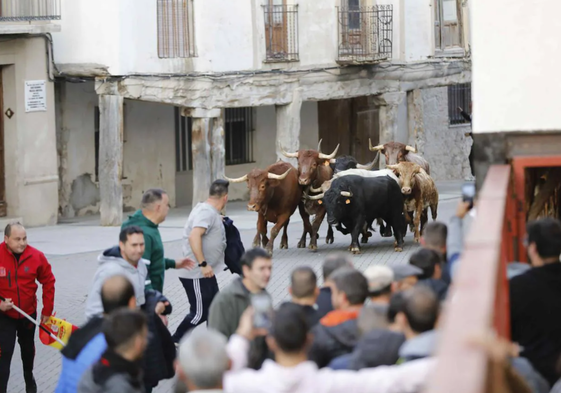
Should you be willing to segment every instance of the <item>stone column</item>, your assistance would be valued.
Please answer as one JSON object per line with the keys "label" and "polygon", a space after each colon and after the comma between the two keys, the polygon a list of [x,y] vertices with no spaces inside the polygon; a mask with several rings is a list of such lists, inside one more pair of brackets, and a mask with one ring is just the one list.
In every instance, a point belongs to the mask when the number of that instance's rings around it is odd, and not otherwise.
{"label": "stone column", "polygon": [[[398,128],[398,114],[399,106],[406,96],[406,92],[394,92],[392,93],[385,93],[375,98],[374,102],[380,106],[379,116],[380,122],[380,137],[379,144],[395,141]],[[381,154],[379,162],[380,168],[385,168],[385,157]]]}
{"label": "stone column", "polygon": [[287,162],[289,162],[297,168],[297,159],[285,157],[281,152],[281,147],[288,152],[295,152],[299,150],[300,143],[299,143],[301,120],[301,111],[302,101],[299,90],[295,90],[293,94],[293,100],[289,105],[276,105],[276,122],[277,126],[276,147],[277,158]]}
{"label": "stone column", "polygon": [[212,181],[224,178],[225,170],[225,140],[224,121],[221,113],[221,116],[214,118],[213,121],[211,136],[211,177]]}
{"label": "stone column", "polygon": [[120,226],[122,222],[123,204],[123,199],[121,179],[122,175],[123,149],[123,97],[116,95],[99,95],[100,121],[99,171],[100,207],[100,213],[101,217],[100,224],[103,226]]}
{"label": "stone column", "polygon": [[208,192],[213,179],[213,172],[211,162],[211,146],[210,142],[211,134],[211,119],[220,117],[221,111],[218,109],[207,110],[198,108],[184,108],[181,115],[192,117],[192,150],[191,150],[193,165],[193,193],[192,204],[193,208],[197,203],[204,201],[208,198]]}
{"label": "stone column", "polygon": [[424,107],[420,89],[411,90],[407,95],[408,121],[408,131],[409,139],[407,143],[412,146],[416,145],[418,150],[422,152],[426,141],[424,125]]}

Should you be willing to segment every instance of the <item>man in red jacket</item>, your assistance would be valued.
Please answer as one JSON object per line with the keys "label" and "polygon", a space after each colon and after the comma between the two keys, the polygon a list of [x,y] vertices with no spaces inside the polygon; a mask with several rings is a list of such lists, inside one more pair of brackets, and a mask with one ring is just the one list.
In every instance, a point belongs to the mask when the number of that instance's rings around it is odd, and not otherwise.
{"label": "man in red jacket", "polygon": [[35,352],[34,338],[35,334],[35,325],[12,308],[16,306],[36,319],[37,313],[37,302],[36,293],[38,288],[36,281],[42,284],[43,296],[43,308],[41,316],[41,323],[47,322],[52,313],[54,304],[55,282],[51,267],[43,253],[28,245],[25,228],[19,223],[11,223],[6,226],[4,234],[4,242],[0,244],[0,295],[7,301],[0,301],[0,393],[6,393],[10,371],[10,364],[15,346],[16,336],[20,345],[26,389],[26,393],[34,393],[38,391],[33,375],[33,367]]}

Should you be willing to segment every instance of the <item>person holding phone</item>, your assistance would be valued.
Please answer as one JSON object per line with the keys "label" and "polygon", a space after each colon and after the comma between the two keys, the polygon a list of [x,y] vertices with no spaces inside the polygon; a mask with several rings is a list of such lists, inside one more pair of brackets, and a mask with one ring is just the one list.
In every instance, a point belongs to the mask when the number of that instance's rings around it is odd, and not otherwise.
{"label": "person holding phone", "polygon": [[455,215],[451,217],[448,227],[447,245],[446,245],[448,262],[446,265],[447,273],[452,281],[453,279],[457,263],[459,260],[463,246],[464,219],[466,216],[474,206],[475,192],[475,183],[465,183],[462,187],[462,199],[458,204]]}
{"label": "person holding phone", "polygon": [[[242,315],[248,306],[252,305],[255,310],[254,317],[254,324],[265,329],[269,326],[272,309],[272,300],[266,289],[271,277],[272,267],[272,260],[267,251],[261,248],[254,248],[247,251],[242,257],[240,262],[242,267],[243,276],[234,280],[215,297],[210,307],[208,322],[208,327],[217,330],[228,338],[236,332]],[[250,365],[258,369],[267,356],[268,351],[265,340],[261,337],[252,342]]]}

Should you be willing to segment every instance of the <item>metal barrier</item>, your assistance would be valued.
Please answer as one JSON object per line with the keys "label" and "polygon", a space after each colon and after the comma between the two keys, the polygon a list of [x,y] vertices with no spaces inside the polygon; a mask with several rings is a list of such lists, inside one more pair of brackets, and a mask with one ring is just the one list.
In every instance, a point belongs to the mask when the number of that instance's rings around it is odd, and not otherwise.
{"label": "metal barrier", "polygon": [[507,165],[495,165],[490,168],[477,200],[477,213],[465,242],[458,271],[455,277],[441,323],[441,336],[437,351],[437,365],[424,391],[428,393],[484,393],[487,381],[490,377],[487,358],[483,351],[469,346],[469,337],[494,327],[498,334],[505,337],[510,336],[508,293],[508,281],[506,275],[507,251],[509,246],[504,237],[508,221],[512,186],[511,179],[511,167]]}

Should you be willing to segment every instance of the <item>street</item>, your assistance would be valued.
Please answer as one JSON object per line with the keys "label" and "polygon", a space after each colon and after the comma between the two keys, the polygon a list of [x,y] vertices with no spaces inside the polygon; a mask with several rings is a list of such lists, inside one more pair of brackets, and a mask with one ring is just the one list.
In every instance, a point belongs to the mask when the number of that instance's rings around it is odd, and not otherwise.
{"label": "street", "polygon": [[[57,317],[63,318],[79,326],[83,325],[85,302],[97,264],[97,256],[100,250],[116,245],[119,228],[99,227],[98,216],[70,220],[55,227],[34,228],[28,229],[28,243],[44,252],[52,265],[56,280],[55,310]],[[302,231],[301,219],[296,211],[289,227],[289,250],[279,250],[280,235],[275,242],[273,275],[268,289],[277,305],[288,298],[288,280],[291,270],[298,266],[309,265],[314,269],[321,281],[321,267],[323,259],[330,253],[346,251],[351,238],[335,231],[335,242],[331,245],[324,244],[327,228],[325,221],[320,230],[319,249],[316,253],[295,247]],[[381,238],[377,231],[367,244],[363,246],[362,254],[353,257],[356,268],[363,270],[373,264],[393,264],[406,263],[410,254],[419,246],[413,242],[413,235],[408,232],[405,239],[406,243],[402,253],[395,253],[393,247],[394,238]],[[59,377],[61,357],[56,349],[44,345],[36,338],[35,376],[40,392],[53,392]],[[172,209],[167,220],[160,226],[166,257],[177,258],[181,256],[181,238],[188,209]],[[188,312],[189,307],[185,293],[174,270],[167,270],[164,293],[174,306],[169,327],[173,334],[177,325]],[[246,249],[250,247],[255,233],[256,213],[245,211],[245,202],[233,202],[228,205],[228,216],[233,219],[241,234]],[[449,182],[437,182],[440,194],[438,221],[447,222],[454,212],[461,193],[461,181]],[[9,392],[17,393],[25,391],[18,345],[12,361]],[[218,274],[218,281],[221,288],[228,284],[235,276],[228,271]],[[159,384],[155,392],[172,392],[174,384],[172,379]]]}

